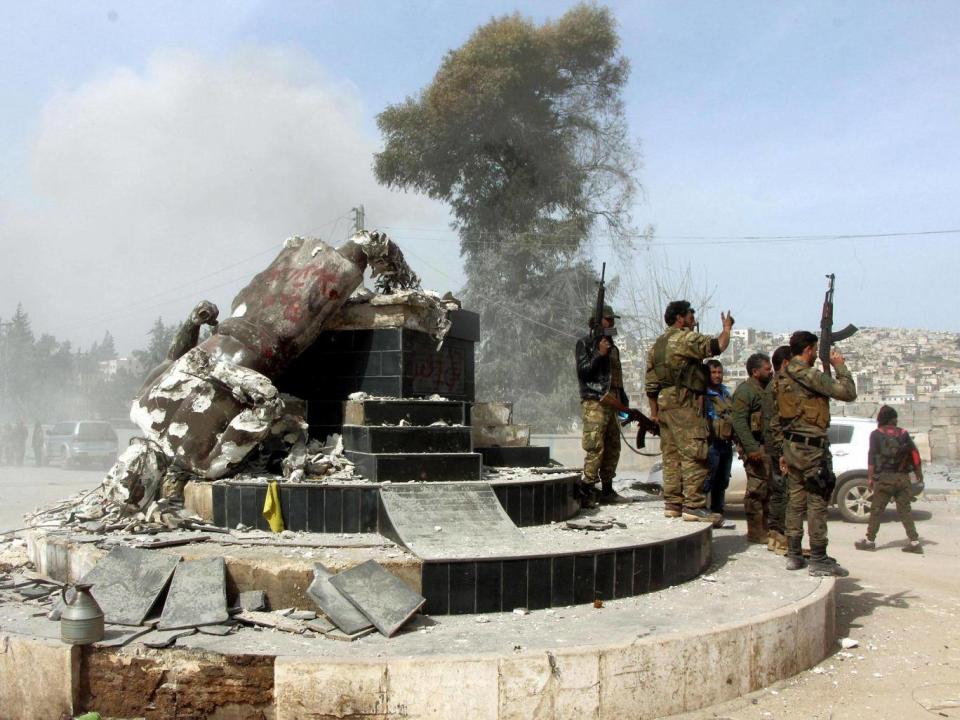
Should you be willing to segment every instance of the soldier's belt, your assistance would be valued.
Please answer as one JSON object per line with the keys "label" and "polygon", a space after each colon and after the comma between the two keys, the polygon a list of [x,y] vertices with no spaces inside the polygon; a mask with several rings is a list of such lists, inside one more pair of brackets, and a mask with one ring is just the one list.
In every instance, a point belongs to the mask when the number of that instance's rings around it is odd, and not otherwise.
{"label": "soldier's belt", "polygon": [[819,448],[823,448],[827,446],[828,443],[826,438],[806,436],[790,432],[784,433],[784,437],[790,441],[795,443],[807,445]]}

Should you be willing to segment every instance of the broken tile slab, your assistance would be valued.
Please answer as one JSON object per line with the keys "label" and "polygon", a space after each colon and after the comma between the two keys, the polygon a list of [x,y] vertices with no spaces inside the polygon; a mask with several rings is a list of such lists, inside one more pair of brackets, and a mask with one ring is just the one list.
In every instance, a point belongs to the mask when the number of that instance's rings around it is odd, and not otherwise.
{"label": "broken tile slab", "polygon": [[242,611],[234,616],[236,620],[246,625],[272,628],[280,631],[301,634],[307,627],[302,623],[274,613],[253,611]]}
{"label": "broken tile slab", "polygon": [[216,625],[212,625],[200,626],[196,628],[201,634],[220,636],[225,636],[235,629],[236,625],[228,624],[220,624]]}
{"label": "broken tile slab", "polygon": [[89,572],[82,578],[81,583],[93,585],[91,592],[104,613],[106,623],[125,625],[141,625],[165,589],[180,560],[178,556],[119,546],[114,548]]}
{"label": "broken tile slab", "polygon": [[229,618],[226,602],[226,580],[224,559],[219,557],[183,562],[177,566],[163,609],[158,626],[159,630],[166,630],[224,623]]}
{"label": "broken tile slab", "polygon": [[314,620],[317,616],[316,612],[311,611],[301,610],[295,610],[287,616],[295,620],[310,621]]}
{"label": "broken tile slab", "polygon": [[371,625],[366,628],[352,634],[347,634],[336,628],[322,634],[328,639],[345,642],[352,642],[364,637],[374,632],[375,628]]}
{"label": "broken tile slab", "polygon": [[318,563],[314,569],[314,580],[308,588],[307,593],[326,617],[348,636],[372,627],[371,621],[361,612],[332,585],[330,580],[333,576],[323,565]]}
{"label": "broken tile slab", "polygon": [[163,630],[156,630],[144,636],[140,642],[148,647],[157,649],[172,646],[178,638],[190,636],[196,632],[196,628],[179,628],[181,629]]}
{"label": "broken tile slab", "polygon": [[317,619],[309,621],[305,623],[306,628],[311,631],[325,634],[336,629],[336,627],[330,622],[322,618],[317,618]]}
{"label": "broken tile slab", "polygon": [[240,592],[237,601],[236,606],[243,610],[252,611],[266,610],[267,604],[265,592],[261,590],[253,590],[251,591],[244,591]]}
{"label": "broken tile slab", "polygon": [[154,630],[152,625],[139,627],[119,626],[106,626],[104,633],[104,638],[100,641],[94,644],[94,647],[113,648],[122,647]]}
{"label": "broken tile slab", "polygon": [[383,635],[390,637],[415,613],[424,605],[425,599],[402,581],[373,560],[369,560],[361,564],[330,578],[330,583],[338,590],[358,609],[362,612]]}

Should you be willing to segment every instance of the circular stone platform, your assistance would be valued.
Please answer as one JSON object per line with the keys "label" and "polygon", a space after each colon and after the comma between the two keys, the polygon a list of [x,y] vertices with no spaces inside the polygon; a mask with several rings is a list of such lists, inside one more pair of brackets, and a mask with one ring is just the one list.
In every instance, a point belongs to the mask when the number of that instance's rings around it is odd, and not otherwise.
{"label": "circular stone platform", "polygon": [[[225,558],[230,597],[244,590],[264,590],[273,608],[315,609],[305,590],[312,583],[314,563],[321,563],[334,573],[374,559],[427,599],[423,612],[434,615],[511,611],[516,608],[538,609],[611,600],[653,592],[692,580],[711,563],[711,525],[664,518],[660,502],[651,500],[600,508],[582,513],[580,519],[603,521],[609,530],[569,530],[564,522],[516,529],[507,521],[492,534],[485,528],[428,526],[428,536],[411,542],[409,550],[376,533],[284,533],[281,537],[264,532],[199,533],[210,537],[206,542],[154,550],[190,560],[213,557]],[[27,532],[29,554],[38,572],[61,582],[77,582],[115,545],[136,545],[151,541],[189,539],[199,534],[181,531],[140,537],[117,533],[100,536],[64,531]],[[472,536],[472,529],[485,534]]]}
{"label": "circular stone platform", "polygon": [[607,601],[598,609],[588,605],[515,613],[417,618],[395,637],[368,636],[352,643],[243,627],[222,638],[198,634],[178,640],[175,649],[150,650],[134,643],[123,648],[71,648],[57,642],[58,624],[44,619],[44,608],[32,602],[0,604],[0,701],[16,702],[21,717],[43,717],[91,708],[112,717],[183,718],[387,718],[420,717],[484,719],[545,717],[652,718],[728,700],[809,668],[828,654],[834,641],[834,581],[783,571],[782,559],[736,535],[718,533],[708,574],[693,582],[637,597]]}

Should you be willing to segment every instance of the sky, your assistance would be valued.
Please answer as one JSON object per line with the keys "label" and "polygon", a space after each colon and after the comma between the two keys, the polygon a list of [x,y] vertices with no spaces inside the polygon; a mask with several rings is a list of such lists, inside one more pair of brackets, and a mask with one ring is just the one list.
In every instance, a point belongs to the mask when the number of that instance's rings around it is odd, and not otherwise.
{"label": "sky", "polygon": [[[111,331],[121,352],[144,346],[155,318],[177,323],[204,297],[227,309],[235,292],[268,263],[290,235],[317,236],[335,244],[348,236],[352,206],[364,204],[368,228],[386,229],[430,288],[457,291],[465,277],[446,206],[421,196],[388,191],[373,180],[372,156],[381,146],[375,115],[428,85],[444,55],[490,18],[516,11],[539,22],[559,16],[572,2],[303,1],[269,2],[0,2],[0,279],[0,319],[7,319],[21,302],[35,328],[84,348]],[[720,309],[731,309],[739,327],[816,330],[827,272],[837,273],[837,323],[960,331],[960,315],[944,311],[955,303],[960,242],[960,4],[954,2],[665,2],[609,2],[632,70],[624,95],[630,132],[642,146],[641,194],[631,213],[637,228],[654,227],[654,241],[632,259],[639,278],[650,263],[689,268],[716,306],[704,328],[718,327]],[[622,263],[601,240],[593,258],[616,273]]]}

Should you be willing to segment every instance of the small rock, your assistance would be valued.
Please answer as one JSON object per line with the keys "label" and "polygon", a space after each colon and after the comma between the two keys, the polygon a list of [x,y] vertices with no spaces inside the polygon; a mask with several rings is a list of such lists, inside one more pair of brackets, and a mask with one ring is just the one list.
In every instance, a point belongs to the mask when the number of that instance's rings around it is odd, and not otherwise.
{"label": "small rock", "polygon": [[434,531],[437,532],[441,532],[443,528],[439,525],[434,527]]}
{"label": "small rock", "polygon": [[482,624],[487,623],[489,622],[489,618],[483,615],[475,617],[475,622]]}
{"label": "small rock", "polygon": [[530,611],[526,608],[522,607],[517,607],[519,608],[514,608],[512,612],[516,615],[523,616],[528,615]]}
{"label": "small rock", "polygon": [[307,610],[297,610],[292,612],[287,616],[293,619],[307,621],[316,619],[317,615],[316,612],[311,611]]}
{"label": "small rock", "polygon": [[848,650],[859,646],[858,641],[850,637],[846,637],[841,639],[840,643],[843,648]]}
{"label": "small rock", "polygon": [[701,578],[704,582],[716,583],[717,581],[715,577],[711,575],[706,575]]}

